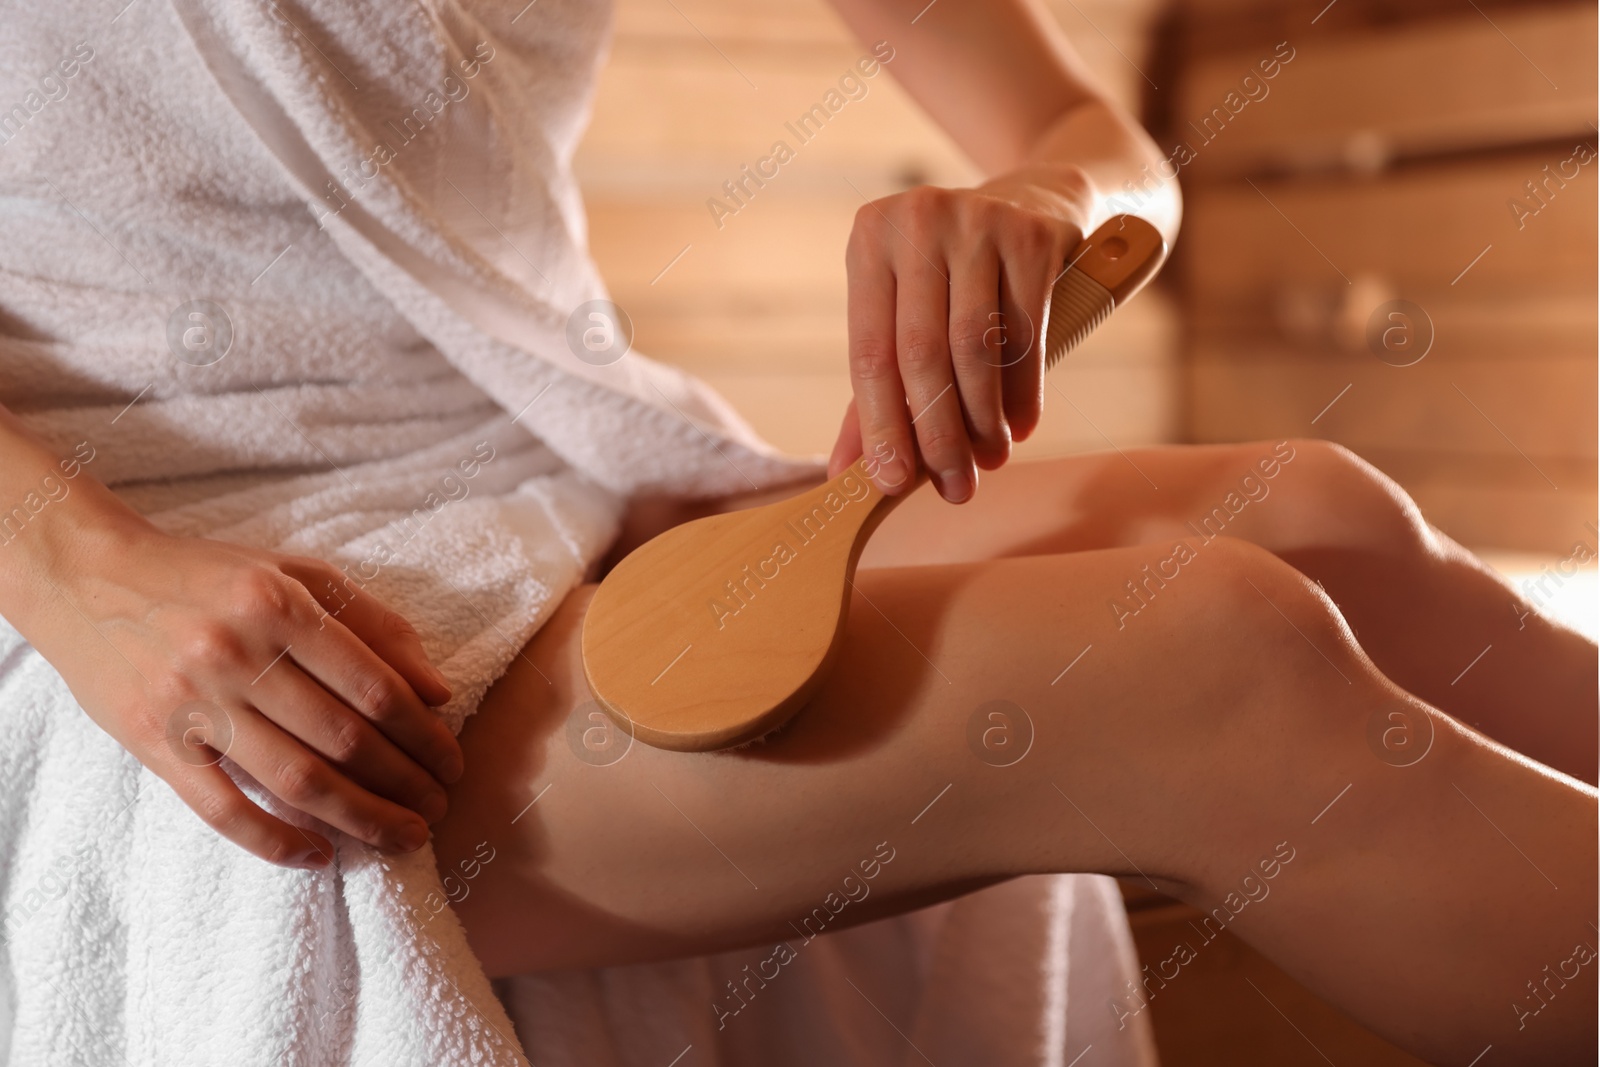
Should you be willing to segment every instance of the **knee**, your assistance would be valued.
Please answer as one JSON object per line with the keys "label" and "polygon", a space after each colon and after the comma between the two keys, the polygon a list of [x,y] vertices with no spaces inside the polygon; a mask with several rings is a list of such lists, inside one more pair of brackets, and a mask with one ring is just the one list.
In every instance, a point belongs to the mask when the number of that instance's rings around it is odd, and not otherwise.
{"label": "knee", "polygon": [[1308,546],[1350,548],[1396,554],[1432,551],[1437,545],[1435,534],[1412,499],[1393,480],[1346,447],[1333,442],[1316,439],[1293,439],[1280,446],[1292,455],[1283,465],[1293,472],[1298,506],[1287,510],[1284,522],[1294,527],[1292,539]]}
{"label": "knee", "polygon": [[1151,716],[1133,719],[1140,745],[1159,737],[1161,758],[1170,758],[1171,773],[1198,791],[1213,787],[1219,768],[1240,767],[1239,761],[1260,759],[1279,767],[1303,766],[1306,755],[1360,737],[1370,710],[1398,694],[1361,650],[1338,608],[1316,583],[1272,553],[1253,543],[1224,536],[1183,542],[1189,560],[1126,632],[1142,645],[1120,659],[1122,683],[1147,698]]}
{"label": "knee", "polygon": [[1247,672],[1262,679],[1279,678],[1294,686],[1318,679],[1352,685],[1373,680],[1376,671],[1360,647],[1342,613],[1325,591],[1315,582],[1271,552],[1253,543],[1221,536],[1198,550],[1204,558],[1203,579],[1194,602],[1202,616],[1195,621],[1214,634],[1223,635],[1230,673]]}

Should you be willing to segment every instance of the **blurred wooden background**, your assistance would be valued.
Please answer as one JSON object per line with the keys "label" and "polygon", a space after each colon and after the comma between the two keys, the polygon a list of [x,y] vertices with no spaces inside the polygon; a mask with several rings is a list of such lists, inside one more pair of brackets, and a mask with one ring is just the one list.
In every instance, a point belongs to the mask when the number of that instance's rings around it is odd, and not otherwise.
{"label": "blurred wooden background", "polygon": [[[1346,0],[1263,4],[1257,0],[1053,0],[1050,7],[1091,66],[1122,101],[1143,114],[1165,149],[1187,139],[1198,154],[1180,173],[1189,206],[1183,235],[1163,285],[1141,297],[1053,376],[1076,409],[1047,389],[1047,418],[1023,456],[1170,441],[1316,435],[1347,443],[1403,482],[1439,526],[1473,546],[1565,552],[1596,512],[1594,166],[1557,188],[1545,175],[1593,139],[1595,8],[1584,4]],[[969,183],[978,175],[883,71],[806,146],[786,131],[865,52],[820,0],[618,0],[616,42],[577,167],[589,201],[592,246],[617,299],[634,317],[639,350],[686,367],[715,384],[773,443],[798,452],[826,451],[847,398],[842,253],[854,210],[866,199],[920,182]],[[1435,334],[1428,356],[1409,368],[1379,361],[1363,336],[1378,305],[1403,296],[1424,308]],[[797,157],[720,228],[705,203],[780,138],[798,147]],[[1227,93],[1283,40],[1296,57],[1208,144],[1188,125],[1222,105]],[[1548,206],[1519,226],[1507,205],[1542,181]]]}
{"label": "blurred wooden background", "polygon": [[[919,183],[970,184],[980,176],[893,81],[892,64],[868,81],[866,97],[850,103],[802,148],[784,125],[811,108],[868,49],[855,41],[822,0],[617,0],[616,36],[590,131],[575,163],[588,201],[592,247],[614,295],[635,321],[637,350],[685,367],[711,382],[773,443],[797,452],[828,452],[847,401],[844,250],[855,212],[864,202]],[[1176,305],[1168,293],[1148,292],[1053,373],[1054,382],[1083,414],[1047,389],[1044,425],[1018,454],[1039,455],[1171,440],[1178,430]],[[1088,61],[1122,99],[1137,110],[1142,79],[1131,63],[1147,64],[1160,6],[1148,0],[1054,0],[1052,7]],[[719,229],[705,203],[781,138],[797,149],[797,157]]]}
{"label": "blurred wooden background", "polygon": [[[1188,141],[1196,156],[1180,170],[1187,205],[1184,231],[1166,275],[1052,374],[1077,410],[1047,389],[1045,423],[1021,456],[1164,442],[1319,436],[1346,443],[1403,483],[1435,523],[1469,545],[1566,555],[1596,516],[1596,160],[1559,172],[1580,144],[1596,150],[1596,6],[1507,0],[1048,0],[1071,40],[1116,96],[1142,116],[1165,150]],[[775,444],[802,453],[829,449],[847,398],[844,248],[854,212],[867,199],[918,183],[970,184],[978,175],[894,84],[889,65],[736,214],[717,224],[705,201],[790,134],[785,130],[866,53],[819,0],[617,0],[617,33],[589,134],[576,161],[589,206],[592,247],[616,299],[634,318],[637,348],[709,379]],[[1321,1001],[1227,933],[1149,1005],[1166,1062],[1185,1065],[1416,1064]],[[1187,937],[1196,912],[1129,883],[1125,889],[1140,954],[1154,964]],[[1422,307],[1434,333],[1427,355],[1415,364],[1368,341],[1373,312],[1398,297]],[[1224,101],[1283,41],[1295,55],[1236,115]]]}
{"label": "blurred wooden background", "polygon": [[[1249,104],[1182,174],[1188,209],[1173,268],[1182,282],[1186,350],[1181,439],[1207,442],[1310,434],[1346,443],[1402,483],[1434,523],[1468,545],[1567,552],[1596,513],[1596,161],[1566,164],[1579,144],[1596,149],[1595,4],[1338,0],[1256,6],[1237,0],[1185,0],[1164,29],[1178,91],[1155,102],[1159,130],[1196,139],[1187,124],[1217,105],[1255,61],[1286,39],[1297,52],[1261,101]],[[1396,297],[1419,304],[1433,324],[1432,349],[1412,367],[1377,359],[1366,335],[1375,309]],[[1538,214],[1512,211],[1513,200]]]}

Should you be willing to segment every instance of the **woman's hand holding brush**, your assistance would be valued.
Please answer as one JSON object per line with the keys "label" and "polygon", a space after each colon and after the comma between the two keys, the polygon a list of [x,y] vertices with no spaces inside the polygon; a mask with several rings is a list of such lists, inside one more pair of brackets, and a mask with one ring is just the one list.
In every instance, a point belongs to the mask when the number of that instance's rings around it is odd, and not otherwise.
{"label": "woman's hand holding brush", "polygon": [[829,463],[830,478],[867,451],[883,457],[873,481],[891,495],[911,486],[919,454],[942,496],[954,504],[968,500],[976,489],[977,469],[996,469],[1009,458],[1013,441],[1025,439],[1039,423],[1043,399],[1043,331],[1051,288],[1087,231],[1097,194],[1086,171],[1068,164],[1036,162],[973,189],[919,187],[866,204],[857,212],[846,255],[849,283],[849,359],[853,395]]}

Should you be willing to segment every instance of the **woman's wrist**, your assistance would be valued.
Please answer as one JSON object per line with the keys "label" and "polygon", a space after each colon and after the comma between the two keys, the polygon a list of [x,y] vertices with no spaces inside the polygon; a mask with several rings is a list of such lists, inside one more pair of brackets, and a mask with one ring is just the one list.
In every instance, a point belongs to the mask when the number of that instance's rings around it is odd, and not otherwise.
{"label": "woman's wrist", "polygon": [[1080,172],[1082,181],[1087,182],[1090,199],[1085,212],[1086,231],[1113,214],[1135,214],[1159,228],[1170,244],[1175,241],[1181,216],[1181,194],[1175,172],[1170,174],[1159,149],[1146,132],[1116,106],[1097,98],[1066,111],[1035,143],[1024,162],[997,181],[1015,174],[1037,174],[1048,178],[1051,167],[1069,167]]}
{"label": "woman's wrist", "polygon": [[71,481],[58,483],[70,488],[58,497],[42,497],[47,503],[34,512],[26,501],[20,506],[29,516],[25,526],[10,531],[0,546],[0,613],[30,640],[39,624],[56,612],[51,605],[64,595],[76,605],[129,569],[137,553],[163,534],[103,485],[83,473]]}
{"label": "woman's wrist", "polygon": [[1024,209],[1042,214],[1077,227],[1084,234],[1089,230],[1102,196],[1089,172],[1077,164],[1054,160],[1038,160],[1024,163],[979,185],[977,191],[1006,201]]}

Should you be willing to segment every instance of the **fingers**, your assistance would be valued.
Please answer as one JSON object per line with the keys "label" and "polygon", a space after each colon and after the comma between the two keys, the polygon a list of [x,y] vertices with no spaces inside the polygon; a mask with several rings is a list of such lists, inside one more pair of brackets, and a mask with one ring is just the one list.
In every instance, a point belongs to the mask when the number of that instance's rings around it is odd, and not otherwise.
{"label": "fingers", "polygon": [[362,788],[252,708],[232,709],[233,735],[227,755],[285,804],[373,846],[388,851],[414,851],[428,840],[428,826],[418,814]]}
{"label": "fingers", "polygon": [[1050,295],[1065,266],[1067,253],[1082,239],[1077,228],[1053,226],[1034,217],[1018,221],[1002,243],[1003,264],[1001,280],[1002,311],[1019,326],[1008,331],[1006,364],[1002,373],[1005,414],[1015,440],[1024,440],[1035,431],[1042,411],[1045,367],[1044,336],[1048,316]]}
{"label": "fingers", "polygon": [[283,571],[307,588],[326,612],[335,617],[401,676],[425,702],[435,706],[448,702],[450,690],[444,675],[428,660],[417,632],[406,619],[375,596],[363,590],[348,576],[321,560],[290,558],[281,564]]}
{"label": "fingers", "polygon": [[443,787],[422,767],[361,716],[335,698],[287,658],[262,674],[252,686],[251,700],[260,713],[346,775],[359,786],[413,810],[431,824],[443,817],[449,804]]}
{"label": "fingers", "polygon": [[335,617],[323,617],[319,629],[307,633],[305,639],[292,645],[288,654],[301,669],[368,722],[439,781],[447,784],[459,778],[463,768],[460,746],[438,715],[426,706],[407,682]]}
{"label": "fingers", "polygon": [[1011,437],[1002,406],[1002,372],[1007,324],[999,303],[1000,260],[994,246],[985,240],[963,255],[951,258],[950,308],[948,329],[949,343],[964,423],[974,461],[982,469],[996,469],[1010,456]]}
{"label": "fingers", "polygon": [[323,835],[297,827],[263,810],[248,798],[226,772],[216,765],[196,766],[179,763],[171,766],[153,767],[192,811],[221,836],[256,856],[281,866],[311,869],[323,868],[333,859],[333,847]]}
{"label": "fingers", "polygon": [[1000,289],[1001,312],[1006,326],[1001,362],[1002,398],[1003,412],[1013,443],[1025,440],[1036,430],[1042,412],[1043,398],[1043,328],[1045,321],[1047,294],[1016,275],[1012,269],[1003,268]]}
{"label": "fingers", "polygon": [[914,469],[912,434],[897,357],[896,313],[896,279],[883,249],[892,230],[874,204],[861,208],[847,253],[849,355],[850,377],[858,415],[860,440],[864,450],[887,458],[875,466],[873,479],[880,489],[891,494],[904,491],[911,486]]}
{"label": "fingers", "polygon": [[408,620],[371,594],[359,592],[338,615],[339,621],[398,673],[428,705],[437,706],[449,701],[451,691],[444,675],[428,660],[419,636]]}
{"label": "fingers", "polygon": [[[859,423],[859,438],[842,429],[829,466],[835,474],[858,451],[905,458],[904,474],[914,474],[918,455],[947,501],[962,502],[975,492],[978,469],[995,469],[1008,460],[1014,443],[1034,432],[1042,409],[1043,337],[1048,299],[1069,248],[1078,245],[1080,232],[1056,199],[1029,189],[943,190],[922,187],[869,204],[858,212],[848,248],[851,374]],[[883,464],[886,476],[900,477],[898,461]]]}
{"label": "fingers", "polygon": [[914,248],[910,257],[900,255],[897,267],[896,332],[899,371],[918,447],[941,495],[953,503],[963,502],[972,495],[976,477],[971,448],[963,418],[961,395],[956,389],[949,334],[950,283],[935,265]]}

